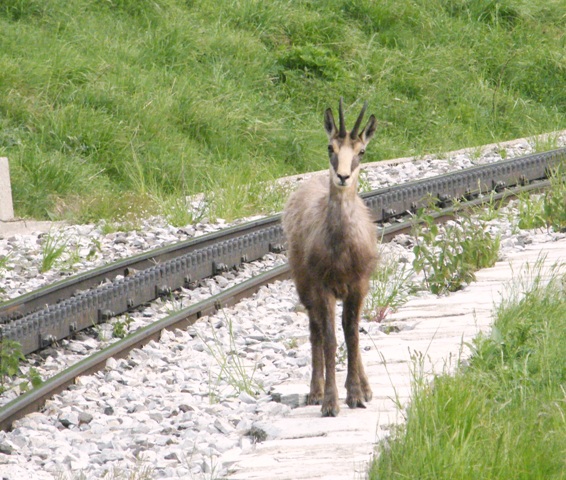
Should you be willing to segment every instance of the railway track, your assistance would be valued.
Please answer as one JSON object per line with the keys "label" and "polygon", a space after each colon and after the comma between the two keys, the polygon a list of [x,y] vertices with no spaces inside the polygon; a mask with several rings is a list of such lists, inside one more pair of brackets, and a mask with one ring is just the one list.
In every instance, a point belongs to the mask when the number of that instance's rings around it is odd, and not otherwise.
{"label": "railway track", "polygon": [[[280,215],[268,218],[156,250],[79,275],[8,302],[0,307],[2,338],[19,342],[26,355],[85,328],[144,304],[173,290],[234,267],[245,261],[253,261],[271,251],[281,251],[285,242],[280,224]],[[462,199],[473,204],[481,203],[481,194],[495,192],[491,199],[497,201],[523,190],[543,188],[545,182],[535,183],[545,178],[551,168],[566,157],[566,148],[556,150],[474,168],[367,193],[363,197],[374,213],[376,222],[382,224],[408,211],[413,211],[430,203],[431,197],[438,206],[446,207],[436,216],[444,218],[453,214],[452,201]],[[86,359],[0,409],[0,428],[8,430],[14,420],[40,407],[45,399],[69,385],[77,376],[90,373],[103,367],[108,358],[124,356],[131,350],[156,338],[161,330],[182,327],[252,294],[263,285],[288,276],[288,267],[282,266],[181,311],[134,333],[125,339]],[[411,228],[411,221],[380,228],[378,235],[386,241]]]}

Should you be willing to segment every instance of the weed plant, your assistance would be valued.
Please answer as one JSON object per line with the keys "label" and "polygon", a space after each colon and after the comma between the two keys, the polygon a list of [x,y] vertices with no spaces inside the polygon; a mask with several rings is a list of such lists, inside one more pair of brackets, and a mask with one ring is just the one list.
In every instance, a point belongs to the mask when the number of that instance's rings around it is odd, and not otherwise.
{"label": "weed plant", "polygon": [[213,340],[209,341],[199,336],[204,345],[213,358],[219,368],[217,375],[210,371],[210,399],[211,403],[218,401],[225,392],[222,390],[223,386],[227,386],[231,389],[231,393],[237,395],[244,392],[254,396],[263,391],[263,387],[253,378],[258,365],[249,366],[239,354],[234,335],[232,319],[225,315],[225,319],[228,329],[228,345],[224,345],[215,328],[211,324],[211,329]]}
{"label": "weed plant", "polygon": [[[143,452],[133,468],[124,468],[114,467],[111,469],[107,470],[102,478],[105,480],[151,480],[155,479],[155,468],[147,464],[143,458]],[[54,479],[58,480],[89,480],[90,476],[86,473],[82,471],[76,471],[72,472],[59,472]]]}
{"label": "weed plant", "polygon": [[480,335],[471,343],[472,356],[467,366],[461,365],[454,375],[439,374],[431,384],[418,375],[413,382],[413,396],[407,412],[406,424],[384,445],[370,472],[370,479],[475,479],[479,478],[541,480],[566,478],[566,406],[565,402],[566,360],[564,349],[566,342],[566,279],[564,271],[552,270],[550,284],[542,280],[549,272],[542,272],[540,265],[510,287],[511,294],[496,310],[496,318],[491,335]]}
{"label": "weed plant", "polygon": [[518,203],[519,218],[518,227],[524,229],[531,229],[545,227],[554,229],[554,231],[562,231],[566,230],[566,164],[562,163],[550,174],[550,187],[541,196],[534,196],[524,195],[520,197]]}
{"label": "weed plant", "polygon": [[498,258],[500,239],[499,235],[490,234],[484,221],[473,215],[462,215],[457,221],[449,222],[441,227],[434,222],[433,216],[422,213],[416,218],[422,222],[415,225],[415,239],[413,268],[418,273],[423,272],[428,289],[435,294],[443,294],[459,290],[475,279],[474,271],[492,266]]}
{"label": "weed plant", "polygon": [[412,280],[415,271],[406,264],[394,259],[392,259],[382,264],[379,263],[370,280],[370,289],[364,305],[363,315],[367,320],[381,322],[391,312],[395,311],[401,306],[408,301],[410,294],[414,292],[416,288]]}
{"label": "weed plant", "polygon": [[5,385],[8,379],[9,378],[14,376],[19,372],[20,362],[26,359],[25,358],[21,350],[21,345],[17,342],[11,340],[3,339],[0,342],[0,393],[5,392]]}
{"label": "weed plant", "polygon": [[6,339],[0,339],[0,394],[10,390],[8,383],[13,377],[18,377],[22,380],[18,384],[20,391],[25,391],[29,390],[30,386],[34,388],[38,386],[43,382],[38,371],[32,367],[28,369],[25,375],[21,372],[21,362],[25,360],[25,356],[23,355],[20,343]]}
{"label": "weed plant", "polygon": [[[8,266],[10,259],[10,254],[6,255],[0,255],[0,274],[2,274],[3,270],[7,270],[11,267]],[[0,294],[4,294],[6,290],[2,287],[0,285]],[[5,302],[2,300],[0,300],[0,305]]]}
{"label": "weed plant", "polygon": [[122,317],[114,321],[112,325],[112,335],[114,338],[118,338],[122,339],[126,337],[129,333],[131,324],[134,320],[132,316],[127,314]]}
{"label": "weed plant", "polygon": [[545,192],[544,197],[543,209],[546,225],[551,227],[556,231],[566,231],[566,163],[562,163],[553,173],[550,178],[551,184],[551,188]]}
{"label": "weed plant", "polygon": [[517,209],[518,207],[518,222],[517,224],[520,229],[531,230],[541,228],[546,226],[546,222],[544,216],[544,199],[542,196],[536,195],[523,194],[518,197]]}
{"label": "weed plant", "polygon": [[68,241],[63,234],[57,234],[47,233],[43,238],[41,247],[42,259],[40,269],[41,272],[46,272],[55,266],[55,265],[67,251]]}
{"label": "weed plant", "polygon": [[3,270],[8,269],[8,263],[10,259],[10,255],[9,254],[7,255],[1,255],[0,258],[0,270]]}
{"label": "weed plant", "polygon": [[566,107],[563,0],[498,1],[430,0],[345,0],[313,1],[203,0],[3,0],[0,4],[0,154],[10,159],[16,215],[84,222],[101,219],[125,221],[167,211],[169,203],[201,193],[212,195],[211,215],[238,216],[264,211],[265,191],[274,177],[327,168],[321,115],[343,95],[347,117],[358,114],[362,101],[368,99],[382,126],[367,161],[445,151],[566,128]]}

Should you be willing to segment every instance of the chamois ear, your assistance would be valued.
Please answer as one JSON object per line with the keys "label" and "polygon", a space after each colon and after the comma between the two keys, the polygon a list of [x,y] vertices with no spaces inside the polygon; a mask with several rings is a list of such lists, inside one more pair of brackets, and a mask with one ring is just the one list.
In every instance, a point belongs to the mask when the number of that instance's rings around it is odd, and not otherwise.
{"label": "chamois ear", "polygon": [[377,124],[376,117],[372,114],[369,119],[368,122],[364,128],[360,135],[361,140],[366,144],[368,143],[373,136],[376,130],[377,126]]}
{"label": "chamois ear", "polygon": [[335,137],[337,132],[337,130],[334,118],[332,112],[331,108],[327,108],[325,112],[324,119],[324,126],[327,133],[329,139],[331,139]]}

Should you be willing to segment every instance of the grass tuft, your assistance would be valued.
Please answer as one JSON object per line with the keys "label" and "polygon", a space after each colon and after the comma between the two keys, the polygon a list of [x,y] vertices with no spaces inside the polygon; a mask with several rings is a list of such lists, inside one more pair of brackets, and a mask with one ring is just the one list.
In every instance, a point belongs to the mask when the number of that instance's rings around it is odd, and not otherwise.
{"label": "grass tuft", "polygon": [[541,196],[534,196],[524,195],[519,198],[518,207],[518,227],[524,229],[531,229],[543,227],[552,228],[556,231],[566,231],[566,163],[563,162],[551,172],[550,179],[550,188],[546,190]]}
{"label": "grass tuft", "polygon": [[40,269],[41,272],[46,272],[55,266],[67,252],[68,246],[68,239],[62,234],[56,234],[48,233],[43,236],[41,248],[42,254],[42,259]]}

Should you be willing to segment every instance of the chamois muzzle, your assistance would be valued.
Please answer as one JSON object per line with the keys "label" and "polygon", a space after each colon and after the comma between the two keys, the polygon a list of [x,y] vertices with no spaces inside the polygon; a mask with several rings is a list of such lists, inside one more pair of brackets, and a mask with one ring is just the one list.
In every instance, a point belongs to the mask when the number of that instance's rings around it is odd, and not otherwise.
{"label": "chamois muzzle", "polygon": [[339,177],[340,185],[342,186],[346,186],[346,182],[350,177],[350,175],[343,175],[337,174],[338,179]]}

